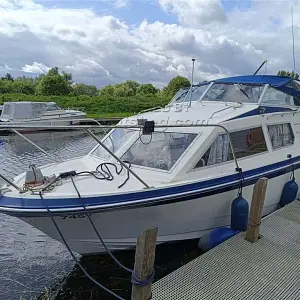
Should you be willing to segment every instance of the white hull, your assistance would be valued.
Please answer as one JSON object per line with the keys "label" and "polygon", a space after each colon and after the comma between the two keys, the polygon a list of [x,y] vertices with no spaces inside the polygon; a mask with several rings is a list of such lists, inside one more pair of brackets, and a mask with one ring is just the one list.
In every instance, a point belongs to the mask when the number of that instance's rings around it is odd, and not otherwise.
{"label": "white hull", "polygon": [[[176,241],[190,239],[199,238],[215,228],[230,225],[230,217],[231,203],[237,194],[237,189],[223,193],[203,198],[179,202],[171,204],[165,204],[154,206],[93,213],[91,217],[94,222],[96,227],[108,246],[112,250],[122,250],[134,247],[136,243],[136,239],[140,235],[142,231],[152,226],[158,226],[159,232],[158,239],[158,243]],[[55,218],[70,247],[75,251],[83,255],[104,252],[104,248],[93,230],[87,217],[79,217],[65,214],[64,216],[56,216]],[[290,172],[281,176],[269,180],[266,198],[263,213],[265,215],[270,214],[278,208],[278,204],[284,184],[289,180]],[[61,241],[59,234],[54,226],[50,217],[37,217],[33,218],[23,218],[23,220],[55,239]],[[243,196],[250,204],[254,185],[243,188]],[[297,170],[296,179],[300,172]]]}

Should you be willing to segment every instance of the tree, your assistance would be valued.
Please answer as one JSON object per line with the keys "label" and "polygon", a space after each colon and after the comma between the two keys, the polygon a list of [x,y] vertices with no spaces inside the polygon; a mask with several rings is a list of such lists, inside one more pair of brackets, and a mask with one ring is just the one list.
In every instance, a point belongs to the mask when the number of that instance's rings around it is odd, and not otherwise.
{"label": "tree", "polygon": [[170,80],[169,84],[164,88],[162,93],[164,97],[172,98],[178,91],[181,88],[189,87],[191,85],[190,81],[186,78],[181,76],[178,76]]}
{"label": "tree", "polygon": [[299,74],[293,71],[291,72],[283,70],[280,70],[277,75],[280,76],[286,76],[294,78],[298,80],[299,78]]}
{"label": "tree", "polygon": [[33,80],[21,79],[17,79],[13,82],[12,87],[12,92],[15,93],[25,94],[30,95],[28,94],[34,95],[35,93],[35,89],[36,85],[34,81]]}
{"label": "tree", "polygon": [[110,97],[114,95],[114,87],[112,85],[108,85],[106,86],[101,90],[99,92],[101,96]]}
{"label": "tree", "polygon": [[12,91],[12,86],[13,82],[8,80],[0,80],[0,94],[9,93],[13,92]]}
{"label": "tree", "polygon": [[93,96],[97,96],[98,94],[98,90],[96,86],[92,85],[88,85],[80,83],[81,84],[74,84],[72,87],[73,91],[76,96],[82,95]]}
{"label": "tree", "polygon": [[67,73],[64,71],[63,70],[62,75],[66,81],[70,83],[71,85],[72,81],[72,74],[71,73]]}
{"label": "tree", "polygon": [[132,80],[127,80],[124,84],[128,86],[130,90],[131,89],[133,91],[134,95],[137,93],[137,90],[140,84],[136,81]]}
{"label": "tree", "polygon": [[13,77],[11,76],[12,75],[8,73],[3,77],[0,79],[3,80],[14,81]]}
{"label": "tree", "polygon": [[56,67],[51,69],[50,69],[46,75],[40,79],[36,89],[37,94],[46,95],[46,96],[53,95],[65,95],[69,94],[70,90],[69,83],[65,78],[64,76],[59,74],[58,72],[58,68]]}
{"label": "tree", "polygon": [[154,95],[158,93],[159,89],[156,88],[156,87],[151,84],[141,84],[139,87],[137,92],[140,94],[145,95]]}
{"label": "tree", "polygon": [[130,97],[135,95],[134,91],[128,84],[124,83],[125,84],[116,84],[114,88],[114,96],[119,97]]}

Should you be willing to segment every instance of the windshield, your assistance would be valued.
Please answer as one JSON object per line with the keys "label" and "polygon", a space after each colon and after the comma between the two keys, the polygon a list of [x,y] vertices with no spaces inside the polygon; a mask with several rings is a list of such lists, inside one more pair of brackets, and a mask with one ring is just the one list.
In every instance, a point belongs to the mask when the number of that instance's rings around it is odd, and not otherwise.
{"label": "windshield", "polygon": [[191,88],[181,89],[177,92],[177,93],[173,98],[171,102],[172,103],[178,103],[194,101],[198,101],[208,86],[208,84],[203,84],[205,85],[197,86],[193,86],[192,91]]}
{"label": "windshield", "polygon": [[170,170],[177,161],[185,151],[190,145],[197,135],[198,134],[184,133],[173,133],[159,132],[155,132],[150,136],[141,136],[130,148],[122,157],[122,160],[128,161],[132,164],[153,168],[164,170]]}
{"label": "windshield", "polygon": [[228,102],[251,103],[257,103],[261,95],[265,85],[259,85],[253,86],[255,85],[237,84],[224,84],[214,83],[211,87],[206,93],[202,99],[202,101],[217,101]]}
{"label": "windshield", "polygon": [[[107,137],[104,141],[102,141],[104,145],[114,153],[118,150],[133,136],[136,131],[132,129],[128,129],[118,128],[119,129],[114,129]],[[92,153],[92,154],[100,157],[107,160],[111,158],[111,156],[100,144]]]}

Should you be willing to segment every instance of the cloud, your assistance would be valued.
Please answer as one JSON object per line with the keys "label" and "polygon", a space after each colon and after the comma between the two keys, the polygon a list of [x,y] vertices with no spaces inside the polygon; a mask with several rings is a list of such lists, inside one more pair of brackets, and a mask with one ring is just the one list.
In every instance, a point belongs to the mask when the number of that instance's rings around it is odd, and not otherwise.
{"label": "cloud", "polygon": [[117,8],[123,8],[128,7],[129,3],[129,0],[115,0],[114,2],[114,6]]}
{"label": "cloud", "polygon": [[209,24],[213,22],[218,22],[223,23],[227,21],[225,11],[222,6],[220,0],[158,0],[162,8],[165,12],[174,14],[178,16],[178,19],[181,24],[197,28],[199,28],[199,26]]}
{"label": "cloud", "polygon": [[23,68],[22,66],[22,71],[26,72],[27,73],[43,74],[50,70],[51,68],[41,63],[39,63],[35,62],[31,65],[26,64]]}
{"label": "cloud", "polygon": [[[178,24],[168,24],[160,20],[150,22],[146,20],[134,25],[109,14],[98,14],[90,8],[48,8],[31,0],[0,0],[0,77],[8,71],[15,75],[44,73],[51,67],[56,66],[63,70],[73,73],[74,80],[94,84],[100,87],[110,83],[115,83],[131,79],[143,82],[151,82],[161,87],[176,75],[191,76],[191,59],[194,55],[196,59],[195,81],[219,77],[253,73],[263,60],[269,59],[268,69],[269,73],[275,73],[280,69],[292,69],[292,46],[290,16],[290,8],[285,2],[273,1],[270,7],[270,1],[252,0],[251,8],[240,10],[237,6],[226,13],[219,0],[152,0],[164,11],[175,16],[178,20]],[[295,34],[296,46],[300,36],[300,6],[298,0],[294,4]],[[125,2],[130,5],[129,1],[114,1],[114,5],[118,6]]]}

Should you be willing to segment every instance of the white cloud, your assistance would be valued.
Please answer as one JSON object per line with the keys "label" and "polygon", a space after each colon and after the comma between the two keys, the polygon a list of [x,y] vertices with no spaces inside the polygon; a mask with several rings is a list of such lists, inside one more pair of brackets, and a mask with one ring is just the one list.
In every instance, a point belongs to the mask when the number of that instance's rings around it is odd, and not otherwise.
{"label": "white cloud", "polygon": [[129,0],[115,0],[114,2],[114,6],[117,8],[121,8],[128,7],[129,3]]}
{"label": "white cloud", "polygon": [[202,25],[208,24],[214,22],[218,22],[223,23],[227,21],[227,18],[224,10],[219,0],[158,0],[163,10],[169,13],[177,15],[180,23],[184,25],[190,26],[198,28]]}
{"label": "white cloud", "polygon": [[[152,22],[144,21],[134,26],[110,15],[99,15],[90,9],[47,8],[30,0],[0,0],[0,76],[9,70],[13,70],[11,75],[22,75],[22,73],[42,73],[54,66],[73,73],[75,82],[81,81],[101,86],[131,79],[153,83],[161,86],[178,74],[191,77],[191,57],[196,56],[196,65],[195,80],[210,79],[223,76],[252,73],[264,59],[269,59],[268,71],[274,73],[283,68],[292,69],[290,14],[290,8],[286,2],[274,1],[263,1],[253,0],[251,8],[242,11],[236,8],[226,14],[219,0],[158,0],[162,8],[178,18],[178,24],[166,24],[161,21]],[[300,36],[300,6],[298,0],[294,3],[296,47]]]}
{"label": "white cloud", "polygon": [[23,68],[22,66],[22,71],[29,73],[43,74],[50,70],[52,68],[48,67],[42,63],[39,63],[35,62],[31,65],[26,64]]}

